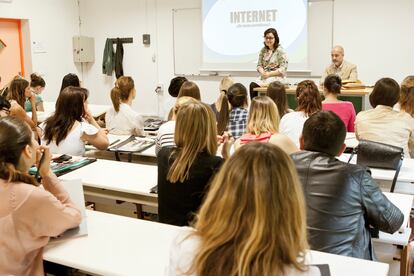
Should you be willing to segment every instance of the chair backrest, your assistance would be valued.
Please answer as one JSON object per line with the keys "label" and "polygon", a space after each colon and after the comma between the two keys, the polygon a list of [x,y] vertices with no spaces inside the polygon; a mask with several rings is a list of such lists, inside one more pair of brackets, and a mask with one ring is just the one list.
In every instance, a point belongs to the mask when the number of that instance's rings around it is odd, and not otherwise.
{"label": "chair backrest", "polygon": [[357,164],[373,168],[387,169],[391,169],[396,171],[393,179],[390,191],[393,193],[395,186],[404,156],[403,148],[398,147],[382,143],[366,140],[360,140],[358,146],[354,150],[349,160],[350,161],[355,153],[357,153]]}

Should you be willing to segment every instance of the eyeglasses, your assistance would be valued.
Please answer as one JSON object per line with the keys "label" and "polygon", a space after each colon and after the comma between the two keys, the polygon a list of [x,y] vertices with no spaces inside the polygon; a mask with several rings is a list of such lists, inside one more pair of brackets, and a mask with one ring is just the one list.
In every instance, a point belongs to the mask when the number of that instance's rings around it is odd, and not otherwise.
{"label": "eyeglasses", "polygon": [[267,40],[274,40],[275,38],[276,37],[265,36],[264,38]]}

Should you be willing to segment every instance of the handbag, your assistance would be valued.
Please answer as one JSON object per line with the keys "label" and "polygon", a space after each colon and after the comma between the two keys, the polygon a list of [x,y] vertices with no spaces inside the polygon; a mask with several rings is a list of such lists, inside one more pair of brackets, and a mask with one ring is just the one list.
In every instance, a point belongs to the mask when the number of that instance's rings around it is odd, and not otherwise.
{"label": "handbag", "polygon": [[352,159],[355,153],[357,156],[357,164],[360,165],[372,168],[389,169],[395,170],[395,174],[392,183],[390,191],[393,193],[395,186],[402,163],[404,156],[403,148],[382,143],[366,140],[360,140],[358,145],[353,151],[348,161],[348,164]]}

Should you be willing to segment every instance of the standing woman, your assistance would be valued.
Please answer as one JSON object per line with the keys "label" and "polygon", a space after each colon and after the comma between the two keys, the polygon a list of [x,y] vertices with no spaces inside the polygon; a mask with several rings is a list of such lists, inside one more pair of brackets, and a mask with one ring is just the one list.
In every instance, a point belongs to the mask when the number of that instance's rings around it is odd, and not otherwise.
{"label": "standing woman", "polygon": [[26,98],[29,98],[32,106],[36,106],[36,101],[35,97],[31,92],[30,86],[28,81],[24,79],[20,78],[15,78],[11,83],[7,93],[7,99],[11,103],[10,111],[10,115],[18,118],[26,122],[35,133],[40,137],[41,133],[37,126],[37,113],[35,108],[33,110],[30,118],[25,111],[25,102]]}
{"label": "standing woman", "polygon": [[[42,250],[51,237],[58,236],[66,230],[78,226],[82,219],[81,214],[72,201],[60,182],[50,169],[51,154],[46,147],[39,146],[27,124],[17,118],[8,117],[0,119],[0,236],[1,249],[0,254],[0,275],[44,275],[43,266]],[[38,166],[40,175],[42,179],[42,188],[33,177],[28,174],[29,169],[34,163]],[[35,163],[42,152],[45,157],[40,167]]]}
{"label": "standing woman", "polygon": [[106,126],[110,134],[125,135],[142,135],[144,132],[144,121],[141,115],[132,109],[132,103],[136,96],[136,91],[133,79],[128,76],[121,76],[116,82],[114,87],[111,91],[111,98],[113,105],[106,113],[105,118]]}
{"label": "standing woman", "polygon": [[250,95],[251,99],[259,94],[258,93],[252,89],[261,86],[257,83],[269,83],[275,81],[280,81],[283,83],[285,82],[285,78],[288,65],[288,58],[286,53],[282,47],[279,43],[279,37],[277,31],[273,28],[268,28],[264,33],[264,46],[261,50],[259,56],[257,66],[257,70],[260,74],[259,81],[250,83]]}
{"label": "standing woman", "polygon": [[189,224],[202,202],[205,194],[208,190],[208,183],[221,165],[222,161],[221,157],[216,156],[216,152],[218,147],[217,138],[216,124],[213,112],[209,106],[200,102],[194,102],[183,105],[177,113],[174,139],[176,147],[163,147],[159,152],[157,157],[158,165],[158,206],[159,222],[181,226]]}
{"label": "standing woman", "polygon": [[88,90],[84,88],[69,86],[61,92],[56,102],[56,109],[53,115],[46,120],[44,124],[44,130],[43,143],[49,146],[52,153],[65,154],[76,156],[83,156],[85,152],[85,146],[86,142],[94,146],[99,149],[104,150],[108,147],[109,143],[108,139],[104,130],[100,128],[93,117],[87,109],[87,102]]}
{"label": "standing woman", "polygon": [[195,222],[194,229],[187,227],[179,229],[178,235],[171,246],[169,268],[169,275],[260,275],[309,276],[320,275],[319,268],[306,266],[304,256],[308,248],[306,228],[306,217],[303,192],[293,163],[289,156],[276,146],[269,144],[250,143],[239,150],[225,163],[211,184],[210,190]]}

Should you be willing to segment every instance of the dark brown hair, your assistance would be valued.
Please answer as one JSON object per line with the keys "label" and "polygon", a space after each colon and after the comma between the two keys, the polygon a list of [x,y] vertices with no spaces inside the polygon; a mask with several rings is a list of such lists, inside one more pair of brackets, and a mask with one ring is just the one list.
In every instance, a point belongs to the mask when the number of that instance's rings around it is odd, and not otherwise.
{"label": "dark brown hair", "polygon": [[310,116],[306,121],[303,128],[304,149],[310,151],[322,152],[334,156],[338,154],[340,149],[344,142],[346,134],[346,128],[344,123],[334,112],[330,111],[319,111]]}
{"label": "dark brown hair", "polygon": [[38,86],[43,87],[41,88],[45,87],[45,82],[43,78],[35,73],[32,73],[30,76],[31,79],[30,84],[31,87],[34,88]]}
{"label": "dark brown hair", "polygon": [[32,145],[32,132],[28,125],[18,118],[14,117],[5,117],[0,119],[0,178],[5,180],[8,182],[23,182],[29,184],[36,185],[37,187],[38,184],[34,177],[30,176],[27,172],[22,172],[17,169],[21,154],[26,145]]}
{"label": "dark brown hair", "polygon": [[[264,37],[266,37],[266,35],[270,33],[274,35],[275,40],[274,45],[274,50],[276,50],[278,48],[279,44],[279,37],[277,32],[276,29],[273,28],[269,28],[264,31]],[[268,48],[268,47],[264,42],[265,47]]]}
{"label": "dark brown hair", "polygon": [[173,97],[177,97],[179,93],[181,87],[184,82],[188,80],[185,77],[179,76],[172,79],[171,78],[170,84],[168,88],[168,90],[169,94]]}
{"label": "dark brown hair", "polygon": [[288,112],[288,108],[287,99],[285,85],[278,81],[273,81],[275,82],[270,83],[267,89],[267,96],[271,98],[275,103],[278,109],[279,114],[280,118],[285,114]]}
{"label": "dark brown hair", "polygon": [[134,86],[134,82],[132,78],[128,76],[121,76],[116,82],[115,86],[111,91],[111,98],[113,105],[114,108],[116,112],[119,112],[119,109],[121,101],[127,101],[129,97],[132,90],[133,92]]}
{"label": "dark brown hair", "polygon": [[340,94],[341,90],[342,82],[341,78],[337,75],[335,74],[331,74],[327,76],[324,81],[324,86],[329,93],[336,94]]}
{"label": "dark brown hair", "polygon": [[26,101],[25,93],[25,89],[29,86],[29,82],[27,80],[20,78],[16,78],[18,79],[15,79],[11,82],[10,87],[8,91],[7,98],[9,100],[15,100],[24,110],[25,106],[25,99]]}
{"label": "dark brown hair", "polygon": [[61,141],[65,139],[71,129],[76,121],[81,121],[85,111],[84,108],[84,103],[87,99],[86,96],[88,93],[87,89],[78,87],[69,86],[62,91],[61,92],[57,100],[55,113],[45,121],[45,125],[44,138],[47,144],[54,140],[57,146]]}
{"label": "dark brown hair", "polygon": [[63,77],[60,91],[62,91],[67,87],[71,86],[76,87],[80,87],[80,83],[79,79],[77,75],[72,73],[69,73]]}
{"label": "dark brown hair", "polygon": [[321,97],[318,88],[314,82],[310,80],[304,80],[299,83],[296,90],[296,96],[298,107],[297,105],[296,111],[304,111],[305,115],[309,116],[318,111],[322,110]]}
{"label": "dark brown hair", "polygon": [[226,129],[228,124],[229,118],[229,102],[232,108],[234,108],[243,106],[247,106],[247,91],[245,87],[240,83],[235,83],[228,88],[227,92],[223,95],[221,103],[221,107],[220,111],[218,115],[217,126],[217,131],[220,136]]}
{"label": "dark brown hair", "polygon": [[187,96],[192,97],[198,100],[201,100],[200,92],[199,88],[196,83],[195,83],[191,81],[185,81],[182,85],[179,91],[178,98],[183,96]]}
{"label": "dark brown hair", "polygon": [[390,78],[383,78],[378,80],[375,85],[369,97],[370,104],[374,109],[378,105],[383,105],[387,106],[392,107],[398,102],[400,94],[400,87],[398,83],[394,79]]}

